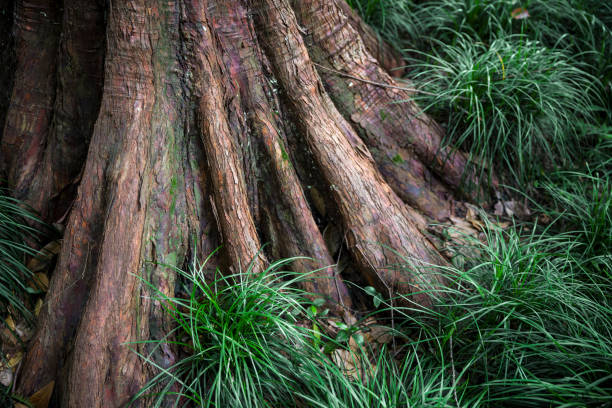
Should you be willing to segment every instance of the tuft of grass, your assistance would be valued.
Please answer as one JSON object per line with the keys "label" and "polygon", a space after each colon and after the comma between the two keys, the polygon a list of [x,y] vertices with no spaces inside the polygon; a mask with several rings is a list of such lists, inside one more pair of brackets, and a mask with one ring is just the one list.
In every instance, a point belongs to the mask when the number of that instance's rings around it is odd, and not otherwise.
{"label": "tuft of grass", "polygon": [[[205,282],[204,264],[195,264],[190,273],[178,271],[193,287],[188,299],[170,298],[157,293],[178,326],[165,339],[143,342],[154,348],[143,358],[160,371],[135,398],[153,397],[159,407],[164,399],[175,398],[175,405],[258,407],[365,407],[548,406],[604,406],[612,403],[612,274],[612,256],[606,246],[586,249],[600,232],[599,207],[593,203],[582,229],[565,228],[576,220],[566,212],[547,228],[517,225],[505,231],[492,224],[485,224],[484,240],[470,242],[472,256],[466,269],[450,266],[436,268],[449,282],[448,287],[431,289],[435,304],[430,308],[408,308],[387,303],[375,313],[377,322],[393,319],[388,330],[396,336],[393,347],[376,350],[359,341],[352,348],[314,328],[322,314],[312,312],[311,301],[292,285],[309,276],[280,271],[292,259],[275,262],[262,275],[250,271]],[[161,366],[150,356],[165,344],[173,344],[188,352],[173,366]],[[330,342],[340,349],[326,350]],[[337,350],[343,358],[331,358]]]}
{"label": "tuft of grass", "polygon": [[[213,282],[206,282],[205,275],[206,262],[194,265],[189,273],[175,269],[192,287],[189,299],[169,298],[152,286],[178,327],[164,339],[148,342],[155,346],[150,354],[142,357],[161,371],[134,397],[155,396],[155,406],[160,406],[165,398],[174,396],[179,406],[189,401],[198,406],[264,407],[293,401],[292,390],[297,382],[295,375],[305,358],[295,358],[308,351],[312,335],[297,323],[296,316],[305,314],[305,306],[309,302],[303,292],[294,288],[295,281],[303,278],[281,270],[293,259],[287,259],[271,264],[264,272],[256,274],[250,268],[239,274],[222,276],[218,272]],[[151,357],[154,351],[164,344],[174,344],[188,352],[186,357],[170,367],[161,367]]]}
{"label": "tuft of grass", "polygon": [[38,238],[38,230],[29,225],[42,222],[19,201],[7,195],[5,191],[0,190],[0,309],[3,316],[10,307],[30,321],[32,319],[31,313],[22,301],[22,295],[33,291],[26,283],[33,278],[32,274],[25,265],[26,256],[33,256],[37,254],[25,241]]}
{"label": "tuft of grass", "polygon": [[[542,166],[541,153],[548,167],[562,166],[590,155],[592,135],[604,132],[612,121],[612,3],[593,0],[437,0],[418,1],[404,0],[389,2],[365,0],[352,0],[350,4],[390,43],[403,52],[410,63],[408,74],[411,78],[418,77],[417,83],[440,95],[433,98],[423,97],[420,101],[442,122],[447,122],[447,141],[468,149],[477,167],[500,163],[499,171],[509,173],[507,179],[523,185],[534,180]],[[484,170],[480,174],[483,178],[488,173]]]}
{"label": "tuft of grass", "polygon": [[602,406],[612,403],[612,319],[612,256],[608,253],[599,257],[600,269],[585,261],[583,245],[590,238],[570,233],[554,234],[547,230],[512,228],[506,232],[489,224],[484,242],[476,241],[472,244],[480,255],[472,260],[472,266],[465,271],[454,267],[441,268],[452,285],[439,293],[435,307],[416,315],[410,310],[395,308],[395,316],[402,316],[406,339],[423,355],[428,355],[437,365],[437,370],[450,373],[457,406]]}
{"label": "tuft of grass", "polygon": [[[445,366],[440,366],[437,361],[422,353],[415,345],[407,345],[403,351],[393,352],[385,347],[375,353],[370,350],[353,351],[347,350],[349,361],[360,362],[362,369],[356,372],[347,370],[346,366],[333,364],[326,360],[304,361],[301,377],[303,381],[303,388],[297,390],[296,394],[306,403],[302,406],[321,408],[336,408],[353,407],[357,408],[410,407],[455,407],[455,395],[458,390],[453,386],[452,377]],[[397,358],[398,352],[403,357]]]}
{"label": "tuft of grass", "polygon": [[[149,284],[178,326],[163,339],[139,342],[151,348],[147,354],[137,353],[159,372],[135,395],[134,400],[148,398],[153,400],[153,406],[161,406],[169,402],[176,406],[191,405],[205,407],[229,406],[234,407],[381,407],[420,406],[424,403],[433,406],[447,406],[452,396],[448,377],[412,352],[401,362],[397,362],[385,347],[372,359],[373,353],[365,348],[351,349],[344,340],[331,338],[317,328],[317,320],[325,317],[325,312],[318,312],[305,293],[293,287],[302,279],[311,279],[310,275],[281,271],[294,259],[285,259],[272,264],[262,274],[255,274],[250,270],[230,276],[218,276],[211,282],[206,283],[204,270],[206,263],[195,263],[189,272],[175,270],[193,287],[188,298],[169,298]],[[157,349],[169,345],[178,346],[184,354],[175,364],[164,366],[153,358]],[[342,352],[342,358],[332,358],[329,353]],[[333,343],[328,351],[324,346]]]}
{"label": "tuft of grass", "polygon": [[558,220],[561,232],[566,232],[571,234],[583,257],[588,258],[610,255],[612,244],[612,183],[610,179],[612,172],[604,169],[594,170],[585,171],[563,171],[552,174],[544,184],[542,188],[549,203],[546,208],[538,207]]}
{"label": "tuft of grass", "polygon": [[447,142],[469,152],[473,162],[483,165],[480,176],[485,176],[483,168],[493,169],[493,164],[519,182],[532,181],[543,169],[569,165],[576,160],[576,148],[582,137],[580,123],[594,121],[594,104],[587,91],[597,84],[596,79],[581,69],[562,51],[549,49],[523,36],[515,36],[497,40],[489,45],[474,42],[467,37],[459,36],[455,44],[438,43],[435,54],[419,53],[419,61],[414,61],[413,81],[429,92],[418,97],[424,107],[447,124]]}

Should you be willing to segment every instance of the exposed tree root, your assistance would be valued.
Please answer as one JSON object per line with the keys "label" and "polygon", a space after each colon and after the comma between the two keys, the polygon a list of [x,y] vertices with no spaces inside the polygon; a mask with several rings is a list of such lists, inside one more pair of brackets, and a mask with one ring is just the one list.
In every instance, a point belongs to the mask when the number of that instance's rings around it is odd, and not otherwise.
{"label": "exposed tree root", "polygon": [[[153,350],[138,341],[163,338],[171,326],[145,280],[172,297],[177,279],[171,267],[183,268],[194,256],[206,255],[221,243],[223,249],[213,263],[228,272],[263,271],[269,259],[305,255],[292,266],[299,272],[317,271],[303,289],[328,299],[332,312],[351,320],[351,295],[333,262],[339,247],[349,248],[351,266],[384,294],[412,294],[414,302],[427,305],[431,299],[423,291],[443,284],[426,266],[447,264],[425,233],[429,220],[446,220],[452,213],[453,202],[465,185],[466,155],[442,146],[442,133],[386,72],[401,64],[394,51],[379,41],[343,2],[268,0],[180,0],[175,2],[120,0],[105,3],[65,0],[63,19],[51,13],[52,4],[45,0],[20,1],[17,24],[17,69],[15,87],[0,148],[6,160],[10,186],[51,221],[66,222],[64,241],[36,333],[24,363],[19,389],[27,396],[55,379],[55,402],[66,407],[124,406],[152,373],[131,348],[147,356]],[[169,347],[157,349],[151,358],[163,368],[175,362],[176,351]],[[323,228],[340,228],[341,243],[330,244],[323,235]]]}

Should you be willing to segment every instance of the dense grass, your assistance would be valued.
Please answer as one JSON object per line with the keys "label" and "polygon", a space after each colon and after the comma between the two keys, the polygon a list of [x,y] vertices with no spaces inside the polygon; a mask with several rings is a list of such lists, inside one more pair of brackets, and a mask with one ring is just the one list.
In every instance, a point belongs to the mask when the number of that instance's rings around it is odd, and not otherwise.
{"label": "dense grass", "polygon": [[[422,105],[447,126],[448,142],[469,152],[475,163],[484,163],[490,170],[496,162],[496,171],[503,171],[514,179],[523,183],[534,180],[545,168],[564,168],[580,158],[575,146],[581,142],[582,130],[581,123],[595,121],[593,101],[588,92],[598,81],[571,62],[564,51],[549,49],[523,36],[513,36],[495,40],[490,44],[476,43],[467,36],[458,36],[454,44],[437,43],[435,54],[417,54],[412,65],[414,72],[412,77],[428,93],[420,97]],[[482,167],[481,177],[488,175]]]}
{"label": "dense grass", "polygon": [[[419,94],[420,103],[447,127],[447,143],[467,150],[478,165],[486,165],[481,171],[483,181],[496,164],[495,171],[514,183],[526,185],[534,182],[542,172],[562,168],[584,159],[585,150],[577,148],[593,142],[593,135],[612,126],[612,2],[573,0],[534,0],[522,2],[503,0],[432,0],[420,1],[402,0],[392,1],[354,0],[349,2],[392,44],[404,51],[409,65],[409,76],[420,86],[435,94]],[[529,14],[528,18],[517,19],[517,8],[524,8]]]}
{"label": "dense grass", "polygon": [[[364,348],[352,349],[346,345],[349,338],[329,337],[318,328],[327,313],[317,309],[314,302],[294,285],[310,276],[282,271],[293,259],[275,262],[263,273],[255,275],[249,271],[229,276],[218,275],[213,282],[206,283],[204,270],[206,263],[195,264],[189,272],[175,270],[193,287],[188,298],[170,298],[151,287],[178,327],[165,338],[131,345],[149,346],[149,352],[139,355],[160,372],[134,398],[152,398],[156,407],[172,399],[176,406],[190,405],[205,407],[364,407],[389,407],[420,406],[421,401],[436,406],[452,397],[449,379],[432,367],[425,372],[417,354],[413,353],[398,364],[386,349],[378,350],[376,359]],[[169,367],[162,367],[153,359],[157,349],[168,344],[177,345],[185,351],[177,363]],[[343,359],[332,359],[330,353],[344,351]]]}
{"label": "dense grass", "polygon": [[37,238],[39,234],[38,230],[29,224],[42,224],[34,214],[25,208],[23,204],[7,195],[5,191],[0,190],[0,315],[5,316],[9,307],[19,314],[28,319],[32,317],[31,313],[22,301],[22,295],[27,292],[35,292],[26,283],[32,279],[32,275],[25,265],[26,256],[32,256],[37,254],[26,242],[27,238],[32,240]]}
{"label": "dense grass", "polygon": [[486,243],[475,242],[482,256],[466,272],[452,267],[447,270],[449,277],[456,277],[427,319],[405,313],[407,338],[413,342],[418,339],[420,352],[437,361],[439,370],[445,370],[452,361],[454,367],[459,406],[565,406],[604,405],[612,403],[612,297],[610,290],[612,286],[612,257],[608,254],[598,255],[599,268],[593,268],[583,257],[584,248],[574,233],[542,235],[534,230],[511,229],[505,233],[494,228],[488,230]]}
{"label": "dense grass", "polygon": [[[138,397],[154,392],[159,403],[169,395],[182,395],[181,406],[188,400],[196,406],[274,407],[399,407],[606,406],[612,403],[612,256],[610,252],[612,191],[609,180],[590,173],[552,174],[550,181],[540,187],[549,197],[550,205],[539,207],[538,212],[554,221],[545,226],[535,223],[516,225],[504,230],[493,224],[485,225],[484,240],[471,240],[463,254],[473,254],[459,265],[437,269],[452,283],[446,288],[433,291],[434,307],[416,310],[383,303],[373,315],[395,335],[395,341],[380,349],[346,347],[347,336],[329,337],[318,328],[325,316],[304,293],[294,288],[296,282],[309,277],[282,271],[292,260],[276,262],[262,274],[218,275],[214,282],[205,283],[204,265],[195,264],[190,273],[178,271],[193,286],[188,299],[161,297],[178,326],[167,338],[149,344],[160,348],[164,342],[174,342],[189,352],[173,366],[162,368],[153,361],[154,349],[144,358],[160,370]],[[345,352],[344,360],[330,359],[331,343]],[[560,176],[565,184],[552,182]],[[357,333],[367,330],[356,324]]]}
{"label": "dense grass", "polygon": [[[177,325],[177,330],[169,334],[169,338],[152,343],[159,346],[170,339],[176,339],[173,343],[187,349],[189,355],[173,366],[162,370],[142,391],[137,398],[154,391],[161,394],[156,403],[161,404],[164,395],[173,394],[178,395],[177,404],[190,400],[197,406],[255,407],[292,400],[291,391],[295,383],[295,365],[304,360],[310,336],[306,330],[298,325],[295,316],[305,313],[307,300],[302,292],[293,288],[297,277],[291,277],[281,269],[292,260],[285,260],[273,264],[261,274],[253,274],[250,269],[232,276],[216,275],[214,282],[207,282],[204,275],[206,262],[199,264],[195,263],[189,272],[176,270],[192,288],[188,299],[168,298],[153,288],[165,303],[168,311]],[[297,361],[292,357],[304,353]],[[144,358],[156,365],[149,356]]]}
{"label": "dense grass", "polygon": [[[394,349],[352,349],[337,345],[349,355],[343,362],[330,359],[323,346],[335,340],[314,329],[313,314],[307,312],[312,302],[292,286],[300,277],[280,270],[289,260],[276,263],[263,275],[240,275],[219,278],[211,284],[204,284],[201,268],[185,276],[195,285],[189,299],[164,299],[179,328],[170,335],[190,353],[172,367],[163,368],[141,394],[156,390],[158,399],[177,393],[197,406],[274,407],[287,406],[333,407],[508,406],[603,406],[612,403],[612,257],[604,248],[588,248],[589,237],[570,217],[562,220],[564,233],[552,232],[557,225],[548,226],[544,231],[536,225],[525,228],[517,226],[506,231],[492,225],[487,226],[485,242],[473,241],[474,256],[466,270],[452,267],[438,269],[453,282],[447,289],[433,293],[437,300],[431,309],[416,311],[394,306],[393,323],[396,342]],[[390,305],[383,306],[375,314],[381,323],[389,318]],[[589,215],[596,219],[598,210],[593,206]]]}

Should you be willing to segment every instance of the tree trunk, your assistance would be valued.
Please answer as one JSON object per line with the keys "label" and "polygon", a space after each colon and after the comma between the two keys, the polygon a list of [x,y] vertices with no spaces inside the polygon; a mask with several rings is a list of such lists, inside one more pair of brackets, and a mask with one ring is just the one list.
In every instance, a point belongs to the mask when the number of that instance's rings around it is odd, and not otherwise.
{"label": "tree trunk", "polygon": [[[320,270],[304,289],[324,296],[335,314],[347,317],[352,313],[352,297],[335,263],[343,247],[350,256],[350,267],[384,294],[413,293],[415,301],[426,306],[430,297],[418,291],[444,283],[417,266],[447,263],[425,233],[428,221],[443,221],[453,214],[455,197],[466,197],[471,179],[465,176],[466,156],[441,145],[442,130],[410,101],[411,91],[401,88],[387,72],[401,63],[394,51],[380,41],[341,0],[178,0],[174,1],[136,0],[18,0],[14,12],[16,70],[0,146],[1,162],[12,192],[39,210],[47,221],[66,224],[61,253],[24,364],[18,390],[27,396],[55,380],[54,402],[63,407],[123,407],[153,373],[124,343],[164,337],[170,323],[139,278],[144,278],[169,295],[174,295],[175,276],[162,264],[183,267],[194,256],[205,255],[223,245],[214,263],[227,271],[242,271],[253,261],[253,271],[263,270],[270,259],[303,255],[309,257],[294,264],[296,271]],[[172,349],[163,349],[153,359],[164,368],[176,360]],[[392,268],[410,259],[415,268]]]}

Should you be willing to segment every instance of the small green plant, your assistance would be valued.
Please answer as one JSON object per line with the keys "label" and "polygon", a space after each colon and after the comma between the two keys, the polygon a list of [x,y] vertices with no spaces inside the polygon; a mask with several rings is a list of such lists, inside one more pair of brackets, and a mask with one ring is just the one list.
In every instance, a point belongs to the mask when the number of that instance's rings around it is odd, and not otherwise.
{"label": "small green plant", "polygon": [[594,119],[594,105],[587,92],[598,81],[576,66],[564,52],[549,49],[538,43],[521,36],[496,40],[489,45],[474,42],[466,37],[459,37],[453,45],[439,43],[435,54],[421,54],[413,66],[417,72],[413,74],[414,81],[429,92],[418,97],[424,106],[447,125],[447,143],[466,149],[475,163],[491,170],[496,162],[498,171],[502,170],[520,182],[532,181],[543,169],[571,164],[577,157],[576,147],[582,138],[580,123]]}
{"label": "small green plant", "polygon": [[542,211],[557,219],[562,231],[572,234],[576,243],[580,245],[581,255],[587,258],[610,255],[612,244],[612,183],[610,179],[612,172],[601,167],[598,171],[594,170],[580,171],[563,171],[552,174],[544,184],[542,188],[549,203],[547,207],[539,206]]}
{"label": "small green plant", "polygon": [[[336,324],[340,332],[332,339],[315,326],[317,322],[328,317],[325,310],[320,310],[323,300],[311,299],[294,287],[300,280],[313,278],[308,274],[297,274],[281,270],[294,259],[286,259],[274,263],[261,274],[255,274],[250,270],[230,276],[216,276],[213,282],[206,282],[204,271],[206,263],[194,263],[190,272],[176,270],[192,288],[188,299],[169,298],[152,287],[178,326],[166,338],[139,343],[151,347],[146,355],[139,355],[160,372],[133,398],[153,398],[155,407],[174,399],[174,406],[191,405],[205,407],[220,406],[243,407],[383,407],[418,406],[422,402],[436,406],[452,397],[447,379],[442,372],[436,372],[429,359],[422,359],[415,353],[406,353],[402,362],[397,362],[390,351],[384,348],[375,353],[366,346],[358,325]],[[157,348],[174,345],[187,352],[171,367],[163,367],[152,358]],[[352,337],[359,350],[352,350],[348,345]]]}
{"label": "small green plant", "polygon": [[442,123],[447,123],[447,141],[468,150],[482,178],[495,162],[497,174],[510,173],[506,179],[527,187],[540,176],[540,167],[567,167],[572,161],[583,160],[594,150],[591,135],[605,133],[611,124],[612,100],[612,3],[593,0],[431,0],[425,1],[405,0],[391,1],[351,0],[350,4],[391,44],[403,52],[409,63],[408,76],[429,91],[437,94],[433,98],[421,93],[421,103]]}
{"label": "small green plant", "polygon": [[35,240],[40,232],[29,224],[42,224],[40,220],[19,201],[8,196],[5,191],[0,190],[0,310],[2,315],[6,314],[7,308],[11,307],[18,313],[28,319],[32,317],[31,313],[22,301],[22,294],[36,292],[26,284],[33,278],[32,274],[25,265],[26,257],[38,254],[26,243],[27,239]]}
{"label": "small green plant", "polygon": [[223,276],[218,271],[213,282],[207,282],[204,274],[206,263],[194,264],[190,272],[176,270],[192,287],[189,299],[169,298],[152,287],[166,305],[166,309],[177,325],[176,330],[169,334],[168,338],[152,342],[157,347],[169,343],[188,350],[188,355],[170,368],[162,368],[148,356],[142,357],[160,369],[160,373],[143,388],[136,398],[155,392],[158,396],[156,406],[160,406],[163,399],[173,395],[182,401],[191,401],[198,406],[249,407],[267,406],[293,401],[292,392],[297,382],[295,374],[311,347],[313,336],[311,330],[298,324],[296,316],[306,316],[306,306],[309,302],[303,292],[295,288],[295,282],[305,278],[281,269],[292,261],[291,258],[271,264],[264,272],[255,273],[249,268],[241,273]]}
{"label": "small green plant", "polygon": [[395,313],[403,323],[406,336],[419,353],[438,363],[434,370],[447,371],[452,380],[454,399],[458,406],[602,406],[612,403],[612,345],[609,340],[612,335],[612,274],[612,260],[610,256],[600,258],[602,268],[595,268],[583,258],[582,245],[572,233],[559,234],[533,227],[527,230],[515,226],[507,231],[488,225],[485,242],[473,241],[479,257],[472,259],[471,266],[465,271],[452,267],[442,268],[451,284],[439,293],[434,307],[418,315],[396,306]]}

